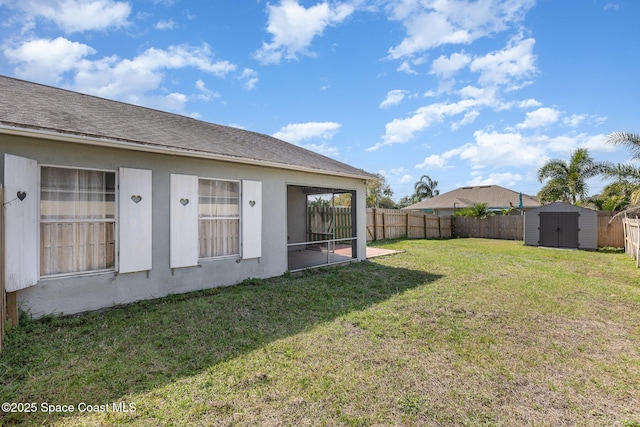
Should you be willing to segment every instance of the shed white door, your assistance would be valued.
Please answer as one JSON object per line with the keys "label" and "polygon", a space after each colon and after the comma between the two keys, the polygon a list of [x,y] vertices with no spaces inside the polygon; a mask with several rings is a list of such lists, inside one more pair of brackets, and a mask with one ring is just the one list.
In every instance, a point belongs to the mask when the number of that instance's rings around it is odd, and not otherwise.
{"label": "shed white door", "polygon": [[5,154],[4,161],[4,195],[3,206],[5,217],[5,292],[12,292],[38,284],[39,272],[38,230],[39,224],[39,205],[38,166],[36,160]]}

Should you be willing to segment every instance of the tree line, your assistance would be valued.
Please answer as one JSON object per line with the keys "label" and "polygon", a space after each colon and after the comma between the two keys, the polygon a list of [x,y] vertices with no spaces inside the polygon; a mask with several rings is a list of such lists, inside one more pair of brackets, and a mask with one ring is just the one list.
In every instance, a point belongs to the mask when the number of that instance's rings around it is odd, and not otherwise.
{"label": "tree line", "polygon": [[[618,211],[637,206],[640,202],[640,168],[630,163],[616,163],[595,161],[590,155],[586,148],[579,148],[572,152],[569,160],[553,159],[544,164],[538,171],[537,178],[544,185],[536,196],[541,203],[546,203],[558,201],[594,208],[598,210]],[[631,151],[630,161],[640,161],[640,135],[627,132],[615,132],[607,136],[606,143],[627,148]],[[599,177],[604,180],[612,180],[599,194],[589,196],[587,180],[595,177]]]}
{"label": "tree line", "polygon": [[423,175],[414,185],[414,193],[410,196],[403,196],[397,204],[392,198],[393,192],[382,174],[376,174],[380,181],[367,181],[367,207],[376,207],[390,209],[399,209],[419,202],[425,199],[439,195],[438,185],[438,181],[433,180],[427,175]]}

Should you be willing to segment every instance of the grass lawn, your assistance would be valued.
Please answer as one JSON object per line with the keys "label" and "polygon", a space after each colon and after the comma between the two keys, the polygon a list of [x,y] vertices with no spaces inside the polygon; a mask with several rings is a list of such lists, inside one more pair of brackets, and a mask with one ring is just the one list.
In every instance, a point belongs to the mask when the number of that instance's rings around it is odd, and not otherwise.
{"label": "grass lawn", "polygon": [[[238,286],[175,296],[78,317],[26,321],[9,331],[0,360],[0,402],[35,403],[35,413],[0,413],[1,425],[141,425],[247,426],[264,425],[388,426],[401,425],[640,426],[640,271],[626,254],[546,249],[522,246],[522,242],[474,239],[410,240],[379,243],[385,247],[406,252],[365,262],[265,280],[250,280]],[[42,413],[66,408],[48,405],[72,405],[73,413]]]}

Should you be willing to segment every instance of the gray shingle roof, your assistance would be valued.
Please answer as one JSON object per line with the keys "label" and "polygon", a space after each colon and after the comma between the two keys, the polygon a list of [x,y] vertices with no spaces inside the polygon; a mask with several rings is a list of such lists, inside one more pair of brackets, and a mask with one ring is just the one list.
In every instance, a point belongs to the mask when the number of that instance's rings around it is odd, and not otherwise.
{"label": "gray shingle roof", "polygon": [[202,156],[211,155],[242,163],[257,164],[266,164],[287,169],[303,169],[331,175],[350,176],[366,179],[378,179],[362,170],[270,136],[237,128],[210,123],[179,115],[101,98],[3,76],[0,76],[0,127],[52,132],[56,134],[108,141],[115,145],[126,143],[138,149],[156,149],[179,150],[182,155]]}
{"label": "gray shingle roof", "polygon": [[[477,203],[488,203],[489,208],[501,209],[508,208],[512,204],[515,209],[519,207],[521,193],[495,185],[484,186],[462,187],[422,201],[404,208],[408,210],[433,209],[453,209],[455,204],[455,208],[460,208],[469,207]],[[528,195],[522,194],[522,200],[523,208],[531,208],[540,206],[540,203],[534,198]]]}

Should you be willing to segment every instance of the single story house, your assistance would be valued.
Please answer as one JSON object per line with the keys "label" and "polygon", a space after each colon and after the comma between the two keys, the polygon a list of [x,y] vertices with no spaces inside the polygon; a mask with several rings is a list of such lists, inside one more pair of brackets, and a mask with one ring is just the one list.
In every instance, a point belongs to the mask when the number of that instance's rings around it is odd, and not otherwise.
{"label": "single story house", "polygon": [[426,199],[412,205],[401,208],[405,210],[416,210],[424,212],[432,213],[438,216],[452,216],[456,210],[472,206],[479,203],[488,203],[490,210],[497,211],[503,211],[511,208],[516,209],[518,213],[541,206],[541,204],[533,197],[496,185],[480,186],[462,187],[440,195]]}
{"label": "single story house", "polygon": [[[7,295],[11,295],[17,306],[37,317],[48,314],[73,314],[177,293],[236,284],[248,278],[266,278],[316,265],[366,259],[366,220],[365,181],[378,178],[364,171],[266,135],[11,78],[0,75],[0,183],[3,187],[4,255],[1,261]],[[336,240],[329,229],[322,241],[308,242],[307,211],[310,198],[331,198],[337,194],[350,194],[352,223],[350,237]]]}

